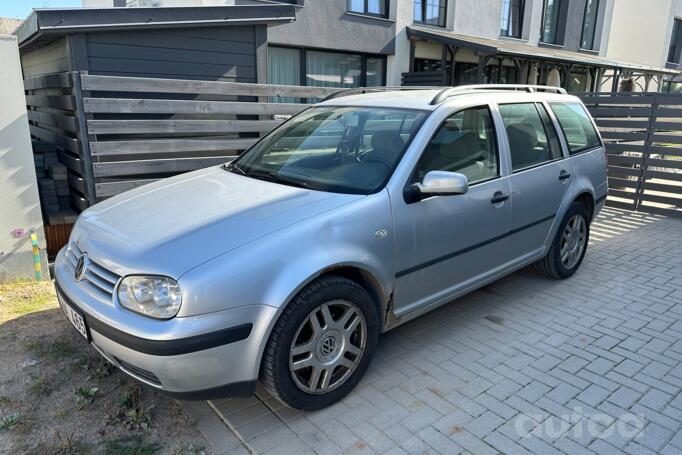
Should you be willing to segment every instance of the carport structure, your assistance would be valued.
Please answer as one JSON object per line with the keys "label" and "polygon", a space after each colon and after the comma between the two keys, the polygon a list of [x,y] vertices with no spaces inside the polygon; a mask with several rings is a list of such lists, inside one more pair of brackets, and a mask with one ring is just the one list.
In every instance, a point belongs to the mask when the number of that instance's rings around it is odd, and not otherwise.
{"label": "carport structure", "polygon": [[[610,86],[610,91],[617,92],[621,80],[633,79],[641,91],[649,91],[652,80],[660,87],[665,76],[680,76],[679,70],[644,65],[607,58],[591,51],[574,52],[547,45],[532,46],[511,40],[498,40],[459,34],[434,28],[411,25],[407,29],[407,36],[410,41],[410,68],[408,73],[403,73],[403,85],[458,85],[470,83],[532,83],[547,84],[553,69],[559,72],[561,86],[571,91],[599,91]],[[419,65],[416,55],[419,42],[438,45],[441,49],[441,60],[425,71]]]}

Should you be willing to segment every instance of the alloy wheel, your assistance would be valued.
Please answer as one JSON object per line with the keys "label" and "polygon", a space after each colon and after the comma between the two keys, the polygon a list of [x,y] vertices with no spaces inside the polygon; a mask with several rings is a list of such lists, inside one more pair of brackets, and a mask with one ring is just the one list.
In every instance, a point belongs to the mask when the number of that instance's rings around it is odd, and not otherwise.
{"label": "alloy wheel", "polygon": [[576,213],[567,223],[561,238],[560,253],[561,263],[568,269],[572,269],[579,261],[585,248],[587,227],[584,217]]}
{"label": "alloy wheel", "polygon": [[296,384],[302,391],[313,394],[320,394],[328,392],[342,385],[351,375],[358,365],[365,349],[367,338],[367,326],[362,312],[351,301],[335,300],[324,304],[314,309],[298,327],[290,349],[289,362],[290,373]]}

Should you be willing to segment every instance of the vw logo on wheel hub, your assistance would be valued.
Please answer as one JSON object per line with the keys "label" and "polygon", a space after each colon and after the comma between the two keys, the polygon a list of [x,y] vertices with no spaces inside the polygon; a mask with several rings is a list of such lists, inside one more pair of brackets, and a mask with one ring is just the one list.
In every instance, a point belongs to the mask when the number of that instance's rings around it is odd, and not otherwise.
{"label": "vw logo on wheel hub", "polygon": [[74,277],[76,281],[81,281],[84,277],[88,267],[88,258],[86,253],[83,253],[79,258],[76,265],[74,272]]}
{"label": "vw logo on wheel hub", "polygon": [[327,359],[331,357],[336,353],[338,346],[338,341],[335,336],[331,335],[324,338],[320,343],[318,347],[318,351],[320,358]]}

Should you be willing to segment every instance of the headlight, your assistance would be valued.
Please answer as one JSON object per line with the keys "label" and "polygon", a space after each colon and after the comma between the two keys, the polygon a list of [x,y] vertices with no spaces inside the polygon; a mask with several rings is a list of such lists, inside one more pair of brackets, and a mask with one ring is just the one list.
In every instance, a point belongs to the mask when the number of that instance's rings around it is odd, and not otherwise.
{"label": "headlight", "polygon": [[118,290],[118,298],[121,305],[130,310],[151,317],[161,319],[166,319],[174,317],[179,311],[181,304],[181,293],[180,288],[177,282],[171,278],[159,276],[128,276],[121,281]]}

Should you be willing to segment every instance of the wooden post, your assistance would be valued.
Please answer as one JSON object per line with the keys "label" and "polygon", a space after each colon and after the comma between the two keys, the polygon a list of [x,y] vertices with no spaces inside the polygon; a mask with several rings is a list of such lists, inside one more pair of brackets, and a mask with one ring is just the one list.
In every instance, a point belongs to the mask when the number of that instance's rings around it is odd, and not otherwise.
{"label": "wooden post", "polygon": [[612,87],[611,92],[615,93],[618,92],[618,87],[620,79],[620,73],[619,69],[615,68],[613,68],[613,72]]}
{"label": "wooden post", "polygon": [[441,61],[442,81],[443,85],[447,85],[448,79],[448,70],[447,66],[449,49],[447,44],[441,44],[442,50]]}
{"label": "wooden post", "polygon": [[659,101],[659,95],[654,95],[653,101],[652,101],[646,137],[644,141],[644,146],[640,163],[639,176],[635,193],[634,202],[634,210],[639,211],[641,206],[641,197],[644,190],[644,186],[651,147],[654,140],[656,118]]}
{"label": "wooden post", "polygon": [[[96,137],[88,134],[87,120],[85,112],[83,99],[84,95],[82,90],[81,72],[71,72],[70,75],[72,83],[73,93],[76,105],[76,114],[78,121],[79,132],[78,133],[81,150],[81,157],[84,177],[87,191],[86,197],[90,207],[96,203],[96,194],[94,176],[90,148],[90,140],[96,141]],[[87,72],[83,72],[82,74],[87,74]]]}
{"label": "wooden post", "polygon": [[480,84],[487,83],[486,71],[487,65],[490,59],[490,55],[479,55],[478,67],[477,74],[477,83]]}
{"label": "wooden post", "polygon": [[458,48],[453,45],[450,45],[451,60],[450,73],[450,81],[449,85],[451,86],[455,86],[456,84],[456,75],[455,71],[456,67],[456,61],[455,61]]}
{"label": "wooden post", "polygon": [[415,71],[415,62],[416,44],[414,40],[410,38],[410,44],[409,65],[409,72],[411,73]]}

